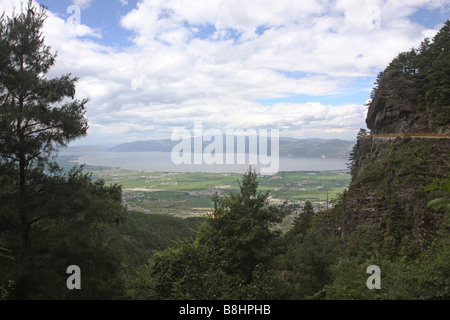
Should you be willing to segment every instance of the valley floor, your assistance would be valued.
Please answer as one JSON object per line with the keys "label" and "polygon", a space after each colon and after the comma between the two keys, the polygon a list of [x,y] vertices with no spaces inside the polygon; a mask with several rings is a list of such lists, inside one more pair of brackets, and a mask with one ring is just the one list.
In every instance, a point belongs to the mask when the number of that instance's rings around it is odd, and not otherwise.
{"label": "valley floor", "polygon": [[[212,211],[213,205],[211,198],[214,194],[224,195],[231,191],[237,191],[239,186],[237,181],[241,178],[242,174],[220,173],[181,173],[125,170],[117,168],[95,168],[91,171],[94,179],[102,179],[108,184],[120,184],[123,189],[123,200],[129,210],[153,214],[162,214],[185,218],[196,216],[204,216]],[[347,187],[350,181],[350,177],[346,169],[337,171],[291,172],[281,172],[272,176],[260,176],[260,189],[264,191],[270,191],[271,202],[279,202],[288,201],[292,206],[294,210],[301,210],[305,201],[311,201],[316,210],[332,206],[333,199]]]}

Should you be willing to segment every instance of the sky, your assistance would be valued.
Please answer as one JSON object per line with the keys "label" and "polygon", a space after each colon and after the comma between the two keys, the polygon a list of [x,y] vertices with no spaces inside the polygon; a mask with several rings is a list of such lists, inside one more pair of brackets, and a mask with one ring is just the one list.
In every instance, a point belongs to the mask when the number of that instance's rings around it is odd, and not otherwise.
{"label": "sky", "polygon": [[[450,16],[450,0],[152,0],[40,0],[33,3],[48,7],[47,17],[42,31],[47,45],[57,54],[56,62],[47,76],[51,78],[70,73],[78,78],[76,99],[89,98],[85,112],[89,123],[88,135],[75,141],[72,145],[99,145],[168,138],[177,129],[191,130],[200,120],[204,128],[245,130],[278,129],[281,137],[354,140],[360,128],[366,128],[367,103],[377,75],[400,53],[419,46],[424,37],[432,38]],[[22,0],[0,0],[0,10],[9,15],[13,8],[20,11]]]}

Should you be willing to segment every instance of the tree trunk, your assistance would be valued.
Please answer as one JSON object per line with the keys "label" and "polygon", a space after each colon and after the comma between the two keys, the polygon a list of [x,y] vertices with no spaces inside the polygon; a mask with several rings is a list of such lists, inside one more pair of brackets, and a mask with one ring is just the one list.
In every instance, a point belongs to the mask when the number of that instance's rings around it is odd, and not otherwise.
{"label": "tree trunk", "polygon": [[[22,225],[22,247],[26,249],[28,247],[29,239],[30,228],[31,226],[28,221],[27,213],[26,184],[26,157],[24,149],[25,142],[24,131],[22,127],[22,116],[20,115],[17,120],[17,125],[16,125],[19,142],[18,158],[19,160],[19,196],[18,198],[19,202],[18,206],[19,210],[19,213]],[[24,99],[22,97],[19,101],[20,112],[23,112]]]}
{"label": "tree trunk", "polygon": [[28,246],[29,241],[30,225],[27,218],[26,199],[26,169],[25,156],[22,152],[19,156],[19,212],[22,225],[22,237],[23,241],[22,246],[26,249]]}

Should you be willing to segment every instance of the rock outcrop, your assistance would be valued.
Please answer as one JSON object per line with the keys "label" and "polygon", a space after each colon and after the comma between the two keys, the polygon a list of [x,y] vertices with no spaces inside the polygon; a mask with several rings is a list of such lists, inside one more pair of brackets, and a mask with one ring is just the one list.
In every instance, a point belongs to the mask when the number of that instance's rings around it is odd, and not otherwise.
{"label": "rock outcrop", "polygon": [[419,138],[405,137],[385,138],[365,137],[357,141],[358,156],[355,160],[356,174],[344,196],[335,209],[339,217],[336,221],[334,227],[345,233],[351,233],[360,225],[377,225],[380,229],[388,231],[390,227],[389,223],[393,215],[398,215],[405,223],[404,235],[409,235],[415,243],[422,244],[439,227],[440,217],[435,215],[435,211],[426,207],[431,195],[424,190],[426,186],[447,178],[450,171],[450,164],[444,157],[450,153],[450,138]]}
{"label": "rock outcrop", "polygon": [[356,230],[358,226],[375,225],[382,233],[385,241],[395,238],[395,245],[400,245],[404,238],[420,246],[426,245],[427,241],[431,241],[442,220],[442,212],[426,207],[431,198],[431,194],[425,191],[426,186],[450,179],[450,164],[448,156],[450,152],[450,75],[450,20],[444,26],[431,42],[426,40],[419,49],[399,54],[378,77],[378,86],[374,89],[368,111],[366,122],[371,134],[361,133],[350,157],[352,180],[349,187],[330,212],[325,212],[317,221],[329,230],[336,230],[344,234],[350,234]]}
{"label": "rock outcrop", "polygon": [[423,121],[424,112],[420,112],[417,102],[417,95],[413,78],[405,79],[401,86],[395,77],[389,77],[380,82],[377,92],[369,107],[366,120],[367,126],[374,134],[409,133],[410,132],[430,132],[431,128],[427,126],[428,121]]}
{"label": "rock outcrop", "polygon": [[450,19],[445,24],[432,40],[426,38],[419,48],[401,53],[378,75],[377,85],[374,89],[366,120],[367,126],[374,134],[419,133],[450,134]]}
{"label": "rock outcrop", "polygon": [[383,77],[369,106],[366,122],[367,126],[373,134],[393,134],[402,133],[406,134],[411,133],[417,134],[428,133],[439,135],[450,135],[450,106],[444,103],[436,105],[427,101],[417,83],[419,81],[416,77],[406,74],[397,72],[391,75],[387,75]]}

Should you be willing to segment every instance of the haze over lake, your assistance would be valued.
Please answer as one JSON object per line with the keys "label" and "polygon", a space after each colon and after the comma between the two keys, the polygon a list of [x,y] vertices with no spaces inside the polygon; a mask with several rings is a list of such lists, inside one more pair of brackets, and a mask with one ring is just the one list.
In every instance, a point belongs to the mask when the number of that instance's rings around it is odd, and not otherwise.
{"label": "haze over lake", "polygon": [[[96,151],[60,151],[58,154],[62,156],[73,155],[77,157],[76,163],[99,166],[118,167],[123,169],[134,170],[159,171],[170,172],[199,172],[222,173],[244,173],[250,166],[247,160],[247,164],[214,164],[210,165],[204,164],[184,164],[176,165],[172,161],[170,152],[118,152]],[[295,158],[279,157],[279,171],[311,171],[334,170],[340,170],[347,169],[348,158]],[[258,163],[251,165],[258,173],[262,166]]]}

